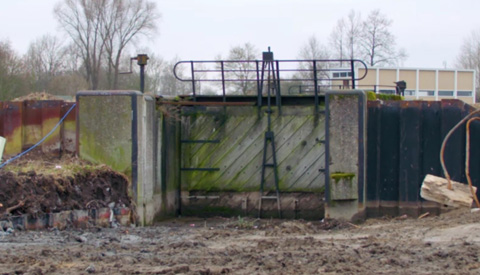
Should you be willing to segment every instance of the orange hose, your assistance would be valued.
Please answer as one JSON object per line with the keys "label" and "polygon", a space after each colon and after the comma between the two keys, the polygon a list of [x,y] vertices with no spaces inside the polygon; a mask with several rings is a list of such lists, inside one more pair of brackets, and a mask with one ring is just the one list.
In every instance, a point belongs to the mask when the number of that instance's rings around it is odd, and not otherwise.
{"label": "orange hose", "polygon": [[449,190],[453,190],[452,184],[451,183],[451,179],[444,162],[444,152],[446,145],[447,142],[450,137],[454,132],[456,130],[466,121],[471,118],[474,114],[480,113],[480,109],[474,111],[465,117],[459,122],[448,132],[443,141],[441,146],[440,155],[440,160],[443,171],[448,183],[447,187]]}

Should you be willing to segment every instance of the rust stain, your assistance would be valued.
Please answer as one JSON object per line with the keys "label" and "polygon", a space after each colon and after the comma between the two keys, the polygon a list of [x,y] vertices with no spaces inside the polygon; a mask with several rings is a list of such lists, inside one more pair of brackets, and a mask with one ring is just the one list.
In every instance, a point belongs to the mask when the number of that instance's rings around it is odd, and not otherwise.
{"label": "rust stain", "polygon": [[22,145],[23,141],[22,130],[22,124],[23,102],[4,102],[2,110],[3,110],[3,126],[4,136],[7,140],[5,150],[5,155],[15,155],[22,152]]}

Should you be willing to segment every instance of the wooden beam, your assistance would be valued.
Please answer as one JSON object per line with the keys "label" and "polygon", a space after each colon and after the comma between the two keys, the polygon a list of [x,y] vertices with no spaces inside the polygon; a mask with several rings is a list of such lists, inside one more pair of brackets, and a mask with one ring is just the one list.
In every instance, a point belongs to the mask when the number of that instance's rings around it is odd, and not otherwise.
{"label": "wooden beam", "polygon": [[[462,207],[471,208],[473,200],[472,194],[468,185],[453,181],[452,182],[453,191],[447,188],[448,182],[445,178],[438,177],[433,175],[426,175],[426,176],[422,184],[420,193],[421,197],[427,200],[437,202],[441,204],[450,206],[455,207]],[[473,186],[473,191],[476,192],[477,188]]]}

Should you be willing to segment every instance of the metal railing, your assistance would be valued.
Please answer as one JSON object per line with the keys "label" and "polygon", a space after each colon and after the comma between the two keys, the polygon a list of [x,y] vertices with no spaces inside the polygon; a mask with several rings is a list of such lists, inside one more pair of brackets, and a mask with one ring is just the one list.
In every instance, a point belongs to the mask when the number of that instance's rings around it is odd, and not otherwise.
{"label": "metal railing", "polygon": [[[373,85],[364,84],[366,85],[355,85],[355,88],[366,91],[372,91],[377,94],[382,92],[384,90],[392,91],[393,94],[397,93],[397,85],[377,85],[371,84]],[[288,87],[288,94],[314,94],[314,85],[296,85]],[[352,89],[351,85],[335,84],[325,84],[323,85],[319,85],[317,89],[320,91],[330,89],[330,90],[334,89],[339,90]]]}
{"label": "metal railing", "polygon": [[[198,94],[203,93],[200,91],[221,95],[217,92],[220,88],[224,103],[227,100],[225,96],[235,94],[252,95],[256,95],[260,98],[264,94],[263,87],[265,64],[265,60],[216,60],[214,61],[181,61],[176,63],[173,69],[174,76],[179,80],[185,82],[190,82],[192,87],[191,94],[195,102]],[[343,60],[341,59],[333,59],[331,60],[275,60],[267,62],[273,62],[275,69],[273,78],[277,82],[278,92],[281,96],[281,89],[289,89],[289,87],[302,85],[313,87],[313,92],[317,98],[321,88],[331,85],[331,81],[338,80],[346,80],[350,82],[352,89],[356,89],[356,81],[364,79],[368,71],[367,65],[363,61],[354,59]],[[340,78],[332,78],[333,72],[345,72],[348,77]],[[364,68],[364,74],[360,77],[356,77],[356,68]],[[348,67],[339,68],[340,64],[348,64]]]}

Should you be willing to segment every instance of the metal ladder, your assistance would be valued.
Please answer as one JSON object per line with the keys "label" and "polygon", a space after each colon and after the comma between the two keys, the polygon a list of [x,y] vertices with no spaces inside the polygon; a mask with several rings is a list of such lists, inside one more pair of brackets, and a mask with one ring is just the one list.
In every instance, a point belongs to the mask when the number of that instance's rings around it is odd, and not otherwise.
{"label": "metal ladder", "polygon": [[[265,69],[267,70],[267,77],[268,81],[267,88],[268,89],[267,96],[267,130],[265,133],[262,166],[262,171],[260,187],[259,210],[258,218],[261,218],[262,214],[262,200],[276,200],[279,218],[281,218],[281,207],[279,185],[278,170],[276,156],[274,133],[271,129],[271,115],[273,112],[271,106],[271,92],[277,96],[277,104],[278,102],[279,98],[278,90],[273,57],[273,52],[271,52],[269,47],[269,51],[263,53],[262,83],[263,81]],[[276,192],[274,196],[264,194],[265,180],[265,172],[266,168],[272,168],[274,173],[275,192]],[[267,163],[267,151],[270,143],[273,163]]]}

